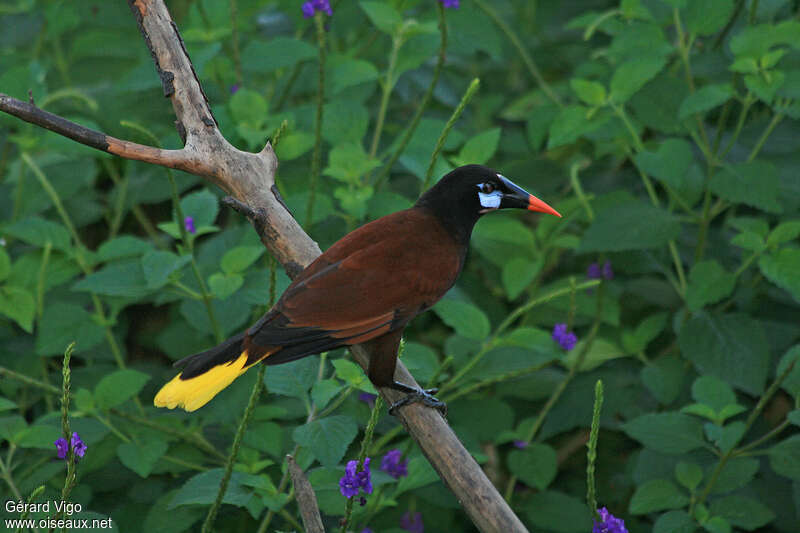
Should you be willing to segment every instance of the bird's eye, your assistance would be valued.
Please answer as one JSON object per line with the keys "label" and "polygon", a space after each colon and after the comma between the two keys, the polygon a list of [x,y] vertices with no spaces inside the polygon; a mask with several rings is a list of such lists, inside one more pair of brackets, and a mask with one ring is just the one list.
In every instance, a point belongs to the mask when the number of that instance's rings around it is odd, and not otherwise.
{"label": "bird's eye", "polygon": [[486,182],[481,185],[481,192],[488,194],[492,193],[495,189],[495,187],[492,183]]}

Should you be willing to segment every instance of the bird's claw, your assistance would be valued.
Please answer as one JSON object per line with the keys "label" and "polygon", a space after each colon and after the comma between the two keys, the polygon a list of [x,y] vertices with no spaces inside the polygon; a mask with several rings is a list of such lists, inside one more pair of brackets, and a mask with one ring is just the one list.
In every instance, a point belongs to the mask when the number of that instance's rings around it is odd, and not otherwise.
{"label": "bird's claw", "polygon": [[390,415],[396,416],[397,409],[410,404],[419,402],[425,405],[437,409],[445,418],[447,415],[447,404],[434,396],[439,390],[434,388],[432,389],[420,389],[409,392],[403,397],[391,405],[388,411]]}

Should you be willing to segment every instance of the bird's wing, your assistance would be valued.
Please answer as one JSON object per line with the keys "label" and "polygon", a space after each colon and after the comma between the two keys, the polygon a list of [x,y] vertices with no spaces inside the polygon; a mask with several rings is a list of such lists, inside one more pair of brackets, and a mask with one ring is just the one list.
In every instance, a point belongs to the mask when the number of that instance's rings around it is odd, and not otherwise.
{"label": "bird's wing", "polygon": [[340,240],[313,263],[291,284],[272,311],[272,319],[261,322],[249,332],[251,342],[263,346],[282,345],[339,339],[339,345],[363,342],[399,327],[442,297],[455,281],[463,259],[463,252],[431,216],[407,209],[361,227]]}

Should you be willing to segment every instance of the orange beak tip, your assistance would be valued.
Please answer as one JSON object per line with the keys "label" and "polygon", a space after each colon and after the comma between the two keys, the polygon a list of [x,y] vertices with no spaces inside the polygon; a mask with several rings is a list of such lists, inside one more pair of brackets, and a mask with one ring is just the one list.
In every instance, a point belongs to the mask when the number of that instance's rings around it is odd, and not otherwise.
{"label": "orange beak tip", "polygon": [[530,194],[528,204],[528,210],[534,211],[541,212],[554,215],[560,218],[563,216],[549,205],[536,197]]}

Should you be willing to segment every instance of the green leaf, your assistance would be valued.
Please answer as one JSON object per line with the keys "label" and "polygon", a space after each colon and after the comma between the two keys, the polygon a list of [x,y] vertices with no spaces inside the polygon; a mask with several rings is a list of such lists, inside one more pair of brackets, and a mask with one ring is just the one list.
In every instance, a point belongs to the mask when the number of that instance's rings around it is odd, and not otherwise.
{"label": "green leaf", "polygon": [[578,251],[582,253],[601,251],[618,251],[657,248],[665,245],[668,241],[677,237],[680,230],[680,222],[675,216],[663,210],[642,202],[630,202],[620,205],[612,206],[599,211],[590,227],[585,232]]}
{"label": "green leaf", "polygon": [[146,253],[142,258],[142,268],[148,289],[157,289],[162,287],[168,283],[171,274],[178,270],[191,261],[191,255],[187,255],[179,256],[171,252],[158,250]]}
{"label": "green leaf", "polygon": [[769,450],[770,467],[777,473],[796,481],[800,481],[800,435],[794,435],[777,444]]}
{"label": "green leaf", "polygon": [[641,372],[642,381],[652,395],[663,405],[669,405],[676,399],[682,388],[683,381],[685,376],[685,370],[683,361],[679,358],[674,356],[666,356],[655,360],[649,365],[644,367]]}
{"label": "green leaf", "polygon": [[348,142],[359,144],[361,143],[368,129],[369,113],[363,103],[345,97],[326,104],[323,111],[322,138],[333,146]]}
{"label": "green leaf", "polygon": [[334,359],[331,361],[335,369],[336,376],[350,385],[358,387],[366,380],[366,377],[363,370],[356,364],[351,361],[344,359]]}
{"label": "green leaf", "polygon": [[268,104],[262,95],[257,92],[246,88],[241,88],[233,94],[229,102],[229,106],[231,117],[235,122],[247,124],[255,128],[260,127],[264,122],[267,116]]}
{"label": "green leaf", "polygon": [[304,398],[307,392],[316,381],[319,367],[319,362],[317,358],[307,357],[286,364],[271,366],[266,373],[264,382],[268,391],[278,394],[300,398]]}
{"label": "green leaf", "polygon": [[734,0],[691,0],[687,5],[685,19],[687,31],[701,35],[711,35],[721,30],[725,25],[733,13],[734,5]]}
{"label": "green leaf", "polygon": [[775,167],[770,163],[757,160],[751,162],[734,165],[727,165],[720,171],[713,175],[709,183],[710,188],[717,196],[735,203],[744,204],[773,213],[780,213],[783,209],[778,201],[780,190],[780,184]]}
{"label": "green leaf", "polygon": [[334,197],[339,200],[342,209],[357,219],[363,219],[366,214],[368,203],[373,193],[373,188],[370,186],[350,186],[348,187],[336,187],[334,190]]}
{"label": "green leaf", "polygon": [[443,322],[452,328],[459,334],[467,338],[477,340],[482,340],[487,337],[490,331],[490,325],[489,320],[485,313],[477,307],[467,302],[447,298],[440,301],[433,308],[433,310]]}
{"label": "green leaf", "polygon": [[361,145],[356,143],[343,143],[333,148],[329,153],[328,166],[323,170],[323,174],[330,176],[342,182],[354,185],[361,185],[361,180],[364,175],[380,165],[380,161],[369,156]]}
{"label": "green leaf", "polygon": [[117,448],[117,455],[123,465],[137,473],[141,478],[147,478],[150,474],[158,461],[166,452],[168,448],[167,442],[149,435],[146,439],[140,439],[139,443],[129,442],[120,444]]}
{"label": "green leaf", "polygon": [[661,479],[653,479],[641,485],[637,488],[630,501],[629,510],[632,514],[638,515],[663,510],[679,509],[688,505],[690,499],[679,488],[669,480]]}
{"label": "green leaf", "polygon": [[543,266],[542,261],[530,261],[527,259],[519,257],[511,258],[503,267],[502,274],[502,281],[509,300],[513,300],[517,298],[528,285],[532,282]]}
{"label": "green leaf", "polygon": [[684,139],[666,139],[660,143],[656,152],[646,151],[640,152],[634,156],[634,161],[639,168],[647,174],[657,179],[670,187],[690,204],[694,204],[701,196],[703,184],[696,166],[691,147]]}
{"label": "green leaf", "polygon": [[291,131],[281,136],[279,144],[275,148],[276,154],[280,160],[290,161],[297,158],[308,152],[314,146],[315,138],[312,134],[301,131]]}
{"label": "green leaf", "polygon": [[544,491],[555,478],[557,471],[557,456],[555,450],[547,445],[539,443],[531,443],[523,450],[514,450],[509,453],[508,460],[508,469],[527,485]]}
{"label": "green leaf", "polygon": [[261,75],[274,71],[280,68],[292,67],[300,62],[315,58],[318,54],[318,49],[304,40],[282,36],[265,42],[255,39],[246,46],[242,52],[241,62],[243,70]]}
{"label": "green leaf", "polygon": [[666,412],[662,413],[649,413],[630,420],[623,425],[623,431],[630,437],[641,443],[646,447],[659,452],[669,454],[682,454],[703,446],[705,442],[702,434],[702,425],[700,421],[687,415],[675,412]]}
{"label": "green leaf", "polygon": [[95,402],[100,409],[108,409],[118,406],[137,394],[144,386],[146,382],[150,380],[150,376],[141,372],[130,369],[118,370],[102,378],[95,387],[94,394]]}
{"label": "green leaf", "polygon": [[464,144],[455,160],[459,165],[474,164],[484,164],[490,160],[495,154],[500,138],[501,132],[501,128],[497,127],[483,132],[474,136]]}
{"label": "green leaf", "polygon": [[[787,415],[787,420],[789,420],[792,424],[796,426],[800,426],[800,409],[796,409],[792,411]],[[0,410],[3,410],[1,406]]]}
{"label": "green leaf", "polygon": [[372,23],[381,31],[392,36],[403,21],[401,14],[390,5],[383,2],[361,1],[360,5],[362,9],[366,14]]}
{"label": "green leaf", "polygon": [[800,276],[797,275],[800,270],[800,249],[794,248],[783,248],[779,252],[762,256],[759,260],[759,267],[761,271],[771,282],[789,292],[796,301],[800,301]]}
{"label": "green leaf", "polygon": [[62,435],[56,426],[50,425],[32,425],[17,434],[16,445],[22,448],[32,448],[48,450],[52,450],[54,446],[54,441]]}
{"label": "green leaf", "polygon": [[328,72],[326,76],[326,84],[330,86],[326,90],[326,94],[334,96],[351,87],[365,83],[374,81],[378,79],[379,75],[378,71],[373,64],[365,60],[354,59],[338,55],[332,55],[327,62],[327,66]]}
{"label": "green leaf", "polygon": [[785,354],[781,357],[776,370],[776,375],[781,375],[794,361],[794,366],[787,377],[782,384],[782,388],[790,394],[796,396],[800,396],[800,344],[796,344],[787,350]]}
{"label": "green leaf", "polygon": [[695,464],[682,461],[679,461],[675,468],[675,474],[676,478],[679,482],[683,486],[693,492],[700,484],[703,478],[703,472],[701,467]]}
{"label": "green leaf", "polygon": [[358,432],[358,427],[356,423],[350,416],[336,415],[314,420],[296,428],[293,434],[295,441],[302,446],[308,447],[312,453],[323,466],[335,466],[341,461],[349,445],[355,438]]}
{"label": "green leaf", "polygon": [[771,232],[767,240],[767,245],[770,247],[775,247],[779,245],[796,239],[800,234],[800,220],[790,221],[782,222],[775,227]]}
{"label": "green leaf", "polygon": [[17,404],[10,400],[6,398],[2,397],[0,397],[0,412],[11,410],[13,410],[17,408]]}
{"label": "green leaf", "polygon": [[83,307],[63,302],[55,302],[46,306],[37,333],[35,351],[36,355],[62,355],[66,347],[72,342],[76,342],[76,350],[84,351],[92,348],[104,340],[105,331]]}
{"label": "green leaf", "polygon": [[[599,337],[594,339],[584,360],[580,368],[581,371],[590,371],[607,361],[626,356],[626,354],[621,348],[611,341]],[[586,344],[587,340],[583,339],[577,343],[574,349],[567,353],[566,357],[563,358],[563,364],[570,369],[575,365]]]}
{"label": "green leaf", "polygon": [[570,79],[570,85],[572,89],[581,100],[588,105],[597,107],[605,104],[606,98],[606,91],[604,86],[597,82],[576,78]]}
{"label": "green leaf", "polygon": [[[759,470],[761,465],[759,460],[751,457],[734,457],[727,462],[720,472],[717,481],[711,490],[711,494],[721,494],[734,491],[749,484]],[[711,465],[708,470],[709,475],[713,468]]]}
{"label": "green leaf", "polygon": [[705,86],[699,89],[685,98],[681,104],[679,112],[679,118],[683,120],[695,114],[707,112],[721,105],[730,99],[734,94],[733,87],[728,83],[722,84],[714,84]]}
{"label": "green leaf", "polygon": [[153,249],[152,245],[147,241],[128,235],[124,235],[105,242],[98,248],[96,257],[99,262],[104,262],[116,259],[141,256],[147,252]]}
{"label": "green leaf", "polygon": [[541,530],[551,532],[576,533],[589,531],[592,526],[589,512],[584,502],[581,500],[563,493],[551,490],[535,493],[529,497],[524,508],[527,516],[531,523]]}
{"label": "green leaf", "polygon": [[729,522],[724,518],[719,516],[714,516],[703,522],[703,528],[710,533],[731,533],[731,526]]}
{"label": "green leaf", "polygon": [[711,514],[720,516],[728,521],[732,525],[748,531],[752,531],[764,526],[770,522],[775,518],[774,512],[761,503],[749,497],[738,495],[732,495],[719,498],[712,501],[709,507]]}
{"label": "green leaf", "polygon": [[692,533],[696,530],[694,522],[689,514],[684,511],[673,510],[675,511],[669,511],[661,515],[656,521],[653,528],[653,533]]}
{"label": "green leaf", "polygon": [[11,262],[10,258],[4,249],[0,248],[0,281],[4,281],[8,276],[11,270]]}
{"label": "green leaf", "polygon": [[[189,194],[181,199],[181,206],[184,216],[191,216],[196,227],[207,226],[213,225],[219,209],[219,205],[217,197],[207,189],[203,189]],[[177,221],[182,224],[185,221]]]}
{"label": "green leaf", "polygon": [[659,73],[666,63],[666,58],[661,56],[645,56],[627,60],[623,63],[615,70],[610,83],[610,99],[617,104],[623,104],[649,81]]}
{"label": "green leaf", "polygon": [[8,285],[0,287],[0,313],[12,319],[24,330],[30,334],[33,330],[33,322],[35,310],[35,303],[33,295],[27,289]]}
{"label": "green leaf", "polygon": [[344,386],[334,379],[326,379],[315,383],[312,389],[311,397],[318,410],[325,408],[328,404],[344,387]]}
{"label": "green leaf", "polygon": [[623,346],[628,353],[637,353],[646,348],[648,344],[658,336],[667,324],[668,316],[667,312],[661,312],[650,316],[641,321],[632,333],[626,332],[623,333]]}
{"label": "green leaf", "polygon": [[691,361],[700,373],[713,375],[753,395],[758,395],[763,391],[770,362],[769,348],[764,330],[759,322],[744,314],[728,314],[697,312],[682,328],[678,337],[679,346],[684,357]]}
{"label": "green leaf", "polygon": [[244,277],[240,274],[225,274],[218,272],[211,275],[208,280],[209,289],[210,289],[214,297],[221,300],[225,300],[241,288],[244,282]]}
{"label": "green leaf", "polygon": [[744,75],[745,86],[767,105],[771,105],[778,90],[782,87],[785,80],[785,76],[783,72],[778,70],[774,70],[767,72],[762,72],[759,74],[754,74]]}
{"label": "green leaf", "polygon": [[731,244],[732,244],[741,248],[757,252],[763,251],[766,247],[766,243],[763,237],[753,232],[746,231],[735,236],[731,240]]}
{"label": "green leaf", "polygon": [[[224,472],[223,468],[216,468],[198,474],[189,479],[178,491],[168,506],[169,510],[182,505],[208,505],[213,503],[216,499]],[[246,505],[254,495],[250,490],[242,486],[242,482],[251,476],[241,472],[233,471],[228,486],[223,498],[222,503],[234,505],[241,507]]]}
{"label": "green leaf", "polygon": [[716,260],[706,260],[694,264],[689,275],[689,283],[687,291],[687,307],[694,312],[708,304],[715,303],[728,296],[732,293],[736,283],[736,276],[722,268]]}
{"label": "green leaf", "polygon": [[736,421],[723,426],[709,422],[704,424],[704,428],[707,438],[717,446],[722,453],[726,453],[733,449],[741,440],[747,428],[744,422]]}
{"label": "green leaf", "polygon": [[227,274],[238,273],[242,273],[259,258],[263,255],[265,248],[262,246],[237,246],[227,251],[222,257],[220,264],[222,271]]}
{"label": "green leaf", "polygon": [[30,217],[18,221],[4,228],[3,232],[6,234],[38,247],[44,247],[49,241],[54,249],[69,252],[71,249],[71,238],[69,232],[61,225],[54,222],[37,217]]}
{"label": "green leaf", "polygon": [[698,402],[706,405],[717,411],[721,411],[727,405],[736,403],[736,397],[732,388],[725,382],[713,376],[700,376],[694,382],[692,386],[692,397]]}
{"label": "green leaf", "polygon": [[109,264],[101,269],[87,276],[73,285],[71,290],[89,292],[109,296],[115,296],[133,298],[141,298],[151,293],[154,289],[148,286],[141,263],[136,260],[127,260],[127,261]]}
{"label": "green leaf", "polygon": [[549,137],[547,147],[549,149],[572,143],[579,138],[603,126],[608,121],[608,115],[599,113],[590,114],[590,109],[586,107],[577,105],[563,107],[558,114],[552,121],[549,128]]}

